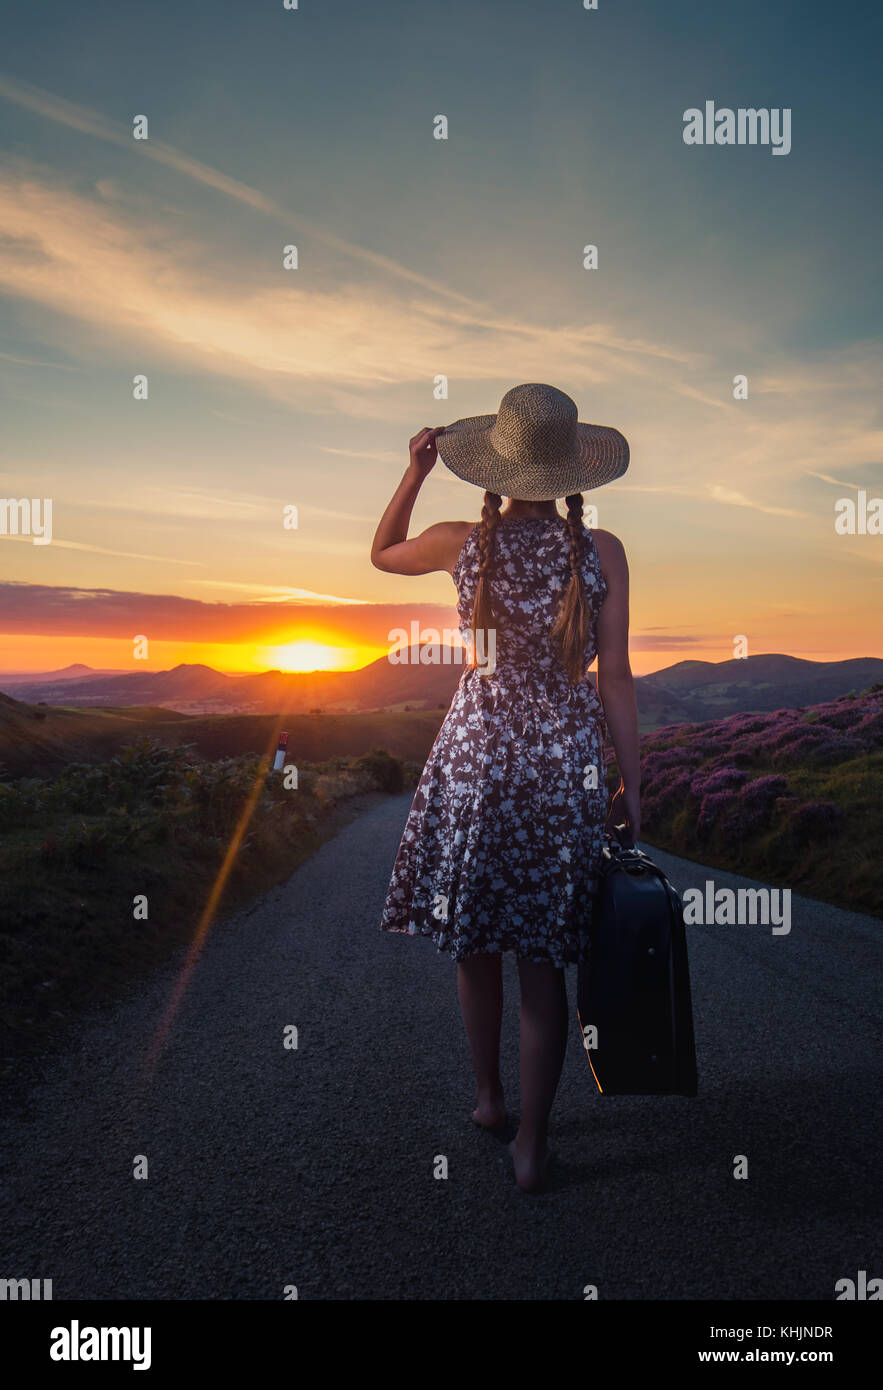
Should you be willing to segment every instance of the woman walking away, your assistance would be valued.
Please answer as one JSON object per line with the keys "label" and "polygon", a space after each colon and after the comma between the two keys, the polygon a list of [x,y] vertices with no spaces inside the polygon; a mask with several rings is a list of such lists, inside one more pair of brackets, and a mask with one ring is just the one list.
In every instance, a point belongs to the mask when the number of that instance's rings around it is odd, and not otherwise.
{"label": "woman walking away", "polygon": [[[525,1191],[540,1186],[548,1164],[547,1124],[565,1055],[568,1022],[564,967],[588,959],[588,920],[606,825],[626,822],[636,839],[640,830],[637,714],[628,654],[628,569],[623,546],[613,534],[583,526],[583,492],[620,477],[629,465],[628,443],[616,429],[580,423],[572,398],[550,386],[526,383],[507,392],[497,414],[460,420],[445,428],[425,428],[410,441],[410,464],[378,527],[371,559],[380,570],[411,575],[447,570],[457,586],[461,632],[472,653],[423,770],[396,857],[380,925],[383,930],[429,936],[457,962],[459,998],[476,1078],[475,1123],[494,1130],[506,1119],[499,1066],[503,951],[515,952],[520,980],[520,1124],[510,1148],[516,1180]],[[480,522],[444,521],[407,540],[413,503],[438,454],[457,476],[486,490]],[[604,753],[609,728],[622,778],[608,813]],[[598,691],[586,673],[598,654]],[[556,509],[559,497],[566,498],[567,516]]]}

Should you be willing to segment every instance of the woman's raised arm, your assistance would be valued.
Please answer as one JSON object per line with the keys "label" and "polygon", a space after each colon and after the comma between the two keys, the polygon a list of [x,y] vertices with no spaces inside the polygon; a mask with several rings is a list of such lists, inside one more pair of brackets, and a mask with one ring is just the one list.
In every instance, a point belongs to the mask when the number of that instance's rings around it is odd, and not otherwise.
{"label": "woman's raised arm", "polygon": [[434,524],[414,538],[408,539],[407,535],[413,507],[422,484],[437,460],[436,437],[443,431],[443,427],[432,428],[426,427],[410,440],[410,463],[381,519],[374,537],[371,554],[372,565],[383,571],[409,575],[419,575],[441,570],[451,572],[472,522],[443,522]]}

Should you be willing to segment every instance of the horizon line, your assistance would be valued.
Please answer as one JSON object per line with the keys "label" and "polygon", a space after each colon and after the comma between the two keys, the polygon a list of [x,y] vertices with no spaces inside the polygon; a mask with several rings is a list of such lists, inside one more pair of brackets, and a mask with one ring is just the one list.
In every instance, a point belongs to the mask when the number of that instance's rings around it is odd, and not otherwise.
{"label": "horizon line", "polygon": [[[357,674],[386,659],[381,655],[359,667],[337,668],[319,667],[299,670],[271,667],[252,671],[223,670],[204,662],[180,662],[173,666],[156,668],[144,667],[140,669],[92,667],[85,663],[73,663],[55,670],[14,670],[0,671],[0,682],[12,676],[21,679],[57,676],[73,668],[82,667],[86,673],[107,678],[140,674],[151,675],[169,674],[178,670],[203,669],[217,675],[234,679],[252,678],[272,674],[286,676]],[[805,657],[798,657],[783,651],[764,651],[741,657],[726,657],[716,661],[688,656],[640,675],[635,674],[634,679],[641,680],[683,664],[718,666],[737,661],[752,662],[764,657],[778,657],[819,665],[840,665],[853,661],[883,661],[883,657],[866,654],[857,656],[819,660]],[[421,650],[426,646],[435,646],[453,652],[467,651],[466,645],[424,642],[389,649],[389,653],[405,650]],[[451,665],[460,663],[442,662],[433,664]],[[588,669],[591,674],[594,667],[594,661]]]}

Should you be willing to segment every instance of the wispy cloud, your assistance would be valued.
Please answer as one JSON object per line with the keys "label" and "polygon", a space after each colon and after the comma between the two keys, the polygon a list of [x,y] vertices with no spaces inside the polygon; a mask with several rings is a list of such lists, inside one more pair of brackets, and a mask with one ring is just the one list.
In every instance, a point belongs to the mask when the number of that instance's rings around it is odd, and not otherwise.
{"label": "wispy cloud", "polygon": [[315,603],[341,605],[362,605],[369,601],[354,598],[318,593],[305,589],[235,582],[224,580],[212,580],[196,579],[192,583],[227,590],[243,591],[251,594],[254,602],[286,602]]}
{"label": "wispy cloud", "polygon": [[862,485],[855,483],[843,481],[821,472],[809,471],[808,476],[816,478],[828,484],[840,487],[845,487],[853,490],[858,491]]}
{"label": "wispy cloud", "polygon": [[629,635],[629,646],[632,651],[690,651],[698,646],[705,646],[717,639],[709,639],[706,635],[702,637],[660,633],[654,631],[650,633],[634,633]]}
{"label": "wispy cloud", "polygon": [[312,638],[318,629],[326,632],[328,641],[347,646],[371,643],[387,648],[389,630],[400,627],[408,628],[412,620],[431,628],[457,627],[456,611],[452,606],[427,603],[400,604],[354,603],[349,599],[320,603],[313,600],[281,600],[278,604],[261,601],[229,602],[122,590],[0,582],[0,631],[6,634],[59,634],[119,638],[130,643],[132,632],[144,632],[156,641],[176,641],[189,643],[293,641],[303,634]]}
{"label": "wispy cloud", "polygon": [[[339,282],[331,289],[317,287],[307,274],[282,272],[263,286],[242,288],[208,268],[206,250],[163,222],[152,225],[141,215],[136,219],[60,184],[44,171],[8,169],[0,175],[0,289],[98,328],[139,348],[160,348],[197,370],[239,378],[264,392],[315,410],[317,386],[325,392],[320,408],[341,407],[362,415],[379,388],[430,382],[442,368],[460,381],[573,379],[598,383],[629,376],[649,377],[660,363],[681,366],[691,357],[664,345],[628,338],[608,325],[556,326],[451,310],[451,305],[394,293],[389,286]],[[379,401],[379,413],[388,415],[388,402]]]}
{"label": "wispy cloud", "polygon": [[[883,452],[878,412],[879,346],[862,343],[805,364],[793,358],[759,363],[751,377],[751,400],[733,403],[727,373],[689,338],[655,341],[643,331],[627,332],[628,318],[549,324],[542,312],[502,314],[320,228],[311,227],[344,266],[340,276],[318,279],[307,270],[256,276],[253,267],[218,266],[211,246],[180,230],[183,224],[142,202],[133,211],[114,179],[98,179],[88,197],[52,171],[18,163],[0,172],[0,289],[32,305],[66,316],[82,339],[90,328],[92,358],[111,351],[118,371],[122,347],[132,373],[149,353],[189,370],[234,380],[305,415],[333,412],[379,423],[381,443],[402,406],[443,371],[456,391],[477,398],[489,382],[555,380],[579,396],[582,418],[599,418],[583,406],[595,384],[603,388],[603,420],[625,427],[632,446],[632,469],[611,495],[645,492],[797,519],[808,515],[794,506],[796,479],[809,491],[808,474],[827,480],[830,468],[860,470]],[[308,226],[301,217],[256,189],[161,141],[134,141],[128,127],[27,83],[0,77],[0,96],[40,116],[128,151],[135,164],[144,157],[286,226]],[[244,504],[257,519],[264,500],[182,491],[150,510],[225,520]],[[313,444],[320,456],[391,466],[405,456],[396,450]],[[439,466],[428,487],[466,488]],[[314,514],[368,524],[373,518],[314,507]],[[437,422],[472,411],[436,403]],[[230,414],[245,429],[259,423]]]}
{"label": "wispy cloud", "polygon": [[444,298],[474,305],[473,300],[380,254],[352,243],[279,204],[258,190],[215,169],[168,144],[154,138],[136,142],[131,129],[110,120],[95,111],[25,82],[0,75],[0,97],[57,123],[125,149],[134,159],[146,158],[162,164],[178,173],[219,193],[320,239],[326,245],[350,258],[369,264],[376,270],[431,290]]}
{"label": "wispy cloud", "polygon": [[50,362],[40,359],[22,357],[0,351],[0,360],[6,361],[16,365],[51,369],[70,372],[77,372],[81,369],[73,364]]}
{"label": "wispy cloud", "polygon": [[698,402],[714,409],[727,410],[733,402],[720,397],[716,397],[700,390],[688,384],[682,383],[679,386],[679,393],[684,397]]}
{"label": "wispy cloud", "polygon": [[401,455],[397,452],[390,450],[381,450],[377,451],[350,449],[322,445],[321,451],[332,455],[353,458],[357,458],[388,463],[400,462]]}
{"label": "wispy cloud", "polygon": [[793,509],[774,506],[766,504],[755,498],[751,498],[736,490],[712,483],[709,488],[709,494],[715,500],[730,506],[735,506],[755,510],[766,514],[798,518],[808,516],[808,513]]}
{"label": "wispy cloud", "polygon": [[[185,559],[177,555],[159,555],[121,550],[87,543],[60,539],[53,535],[50,545],[47,549],[61,549],[93,553],[130,559],[145,560],[173,565],[204,567],[203,562]],[[33,545],[33,539],[28,536],[4,535],[0,544],[12,542],[29,545]]]}

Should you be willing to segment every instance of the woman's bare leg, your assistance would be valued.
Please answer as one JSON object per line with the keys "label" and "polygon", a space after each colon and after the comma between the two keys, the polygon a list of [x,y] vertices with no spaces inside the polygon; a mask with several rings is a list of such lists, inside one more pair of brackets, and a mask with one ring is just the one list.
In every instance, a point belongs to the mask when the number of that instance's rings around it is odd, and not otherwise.
{"label": "woman's bare leg", "polygon": [[545,1173],[549,1156],[547,1144],[548,1119],[554,1099],[566,1051],[568,1012],[564,970],[549,964],[518,961],[521,990],[520,1047],[521,1114],[518,1132],[509,1148],[513,1158],[518,1185],[527,1190],[538,1187]]}
{"label": "woman's bare leg", "polygon": [[502,978],[502,959],[500,954],[477,953],[458,963],[458,996],[468,1038],[477,1087],[477,1105],[473,1113],[474,1122],[491,1129],[500,1127],[505,1119],[504,1097],[499,1071],[500,1035],[503,999]]}

